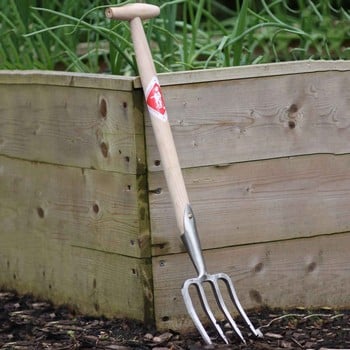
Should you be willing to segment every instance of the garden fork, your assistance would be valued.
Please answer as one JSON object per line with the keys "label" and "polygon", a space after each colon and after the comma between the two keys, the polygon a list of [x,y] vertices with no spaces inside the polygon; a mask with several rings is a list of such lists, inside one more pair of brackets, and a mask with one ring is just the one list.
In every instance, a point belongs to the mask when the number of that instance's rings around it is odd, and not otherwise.
{"label": "garden fork", "polygon": [[177,224],[184,244],[198,273],[198,277],[186,280],[182,288],[182,293],[187,310],[199,332],[207,344],[211,344],[212,342],[201,321],[193,305],[190,293],[191,285],[197,289],[200,301],[207,316],[225,343],[229,342],[223,330],[215,318],[214,314],[209,305],[203,285],[205,283],[210,285],[218,305],[225,317],[241,340],[245,342],[241,332],[229,312],[219,287],[219,282],[223,281],[234,304],[245,321],[255,336],[262,336],[261,332],[253,326],[242,307],[237,296],[231,279],[225,273],[211,274],[207,273],[197,232],[194,215],[189,201],[170,126],[164,100],[150,51],[143,28],[141,20],[151,18],[159,15],[160,11],[159,7],[147,4],[137,3],[118,7],[111,7],[106,9],[106,18],[121,20],[126,20],[130,22],[131,32],[137,64],[154,133],[170,195],[175,211]]}

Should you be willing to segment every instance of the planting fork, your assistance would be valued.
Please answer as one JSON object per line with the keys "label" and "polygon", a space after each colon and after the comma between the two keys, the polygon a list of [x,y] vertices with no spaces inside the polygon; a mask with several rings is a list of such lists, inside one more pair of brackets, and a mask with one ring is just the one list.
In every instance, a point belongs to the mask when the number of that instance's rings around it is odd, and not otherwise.
{"label": "planting fork", "polygon": [[261,332],[253,326],[242,307],[240,303],[231,280],[228,275],[223,273],[211,274],[207,272],[197,231],[195,219],[186,189],[176,150],[161,89],[156,73],[153,61],[143,28],[141,20],[151,18],[159,15],[160,11],[159,7],[147,4],[137,3],[118,7],[111,7],[106,9],[106,18],[121,20],[126,20],[130,22],[131,32],[138,67],[142,85],[160,157],[171,198],[175,211],[178,228],[183,242],[199,276],[185,281],[181,290],[187,310],[200,334],[207,344],[211,344],[212,342],[201,321],[194,307],[190,293],[191,286],[195,287],[204,311],[222,339],[225,343],[229,342],[223,330],[217,321],[207,299],[204,287],[205,283],[210,285],[219,308],[241,340],[245,342],[242,334],[232,317],[226,305],[219,286],[225,285],[229,295],[240,314],[255,336],[262,336]]}

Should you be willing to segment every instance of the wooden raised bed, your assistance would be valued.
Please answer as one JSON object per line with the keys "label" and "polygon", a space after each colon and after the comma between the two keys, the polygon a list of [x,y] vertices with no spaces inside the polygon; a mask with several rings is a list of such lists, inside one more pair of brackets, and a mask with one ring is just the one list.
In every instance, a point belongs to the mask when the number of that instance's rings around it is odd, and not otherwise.
{"label": "wooden raised bed", "polygon": [[[173,212],[159,161],[138,78],[31,71],[1,71],[0,79],[0,286],[48,298],[57,303],[67,303],[88,314],[136,318],[148,322],[155,321],[159,329],[188,329],[192,324],[185,311],[180,291],[183,280],[196,275],[179,239]],[[321,306],[350,307],[350,254],[350,61],[318,62],[306,61],[214,70],[160,75],[180,161],[195,213],[208,267],[211,272],[225,271],[232,277],[243,306],[247,309],[265,305],[286,308],[295,306],[316,307]]]}

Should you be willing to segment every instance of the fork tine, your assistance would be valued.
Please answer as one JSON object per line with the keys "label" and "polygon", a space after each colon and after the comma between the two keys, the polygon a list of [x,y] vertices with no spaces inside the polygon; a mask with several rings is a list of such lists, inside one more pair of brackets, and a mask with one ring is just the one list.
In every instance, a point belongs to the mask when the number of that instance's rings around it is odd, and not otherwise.
{"label": "fork tine", "polygon": [[[200,300],[203,308],[205,312],[210,320],[212,324],[216,329],[223,341],[227,344],[229,344],[229,342],[223,331],[221,327],[218,323],[210,307],[204,290],[201,282],[198,282],[195,284],[199,292],[200,296]],[[207,279],[207,283],[208,281],[212,286],[212,281]]]}
{"label": "fork tine", "polygon": [[[203,288],[202,283],[198,278],[194,278],[186,281],[185,282],[182,289],[182,293],[188,313],[189,313],[196,327],[208,345],[212,343],[200,320],[196,311],[193,305],[191,295],[190,297],[189,289],[191,285],[195,286],[196,290],[197,290],[202,307],[205,312],[211,323],[215,328],[223,341],[227,344],[229,344],[229,342],[223,331],[221,327],[218,323],[209,305],[205,292]],[[206,280],[209,284],[210,280]]]}
{"label": "fork tine", "polygon": [[230,324],[233,329],[239,337],[241,341],[245,344],[246,344],[246,342],[241,332],[236,323],[233,319],[228,309],[224,300],[219,286],[215,275],[214,275],[212,280],[212,284],[214,287],[213,291],[217,302],[226,319]]}
{"label": "fork tine", "polygon": [[187,311],[191,318],[194,324],[198,331],[201,335],[206,344],[212,344],[212,342],[208,334],[204,328],[197,314],[193,305],[191,297],[189,293],[189,288],[192,283],[192,279],[187,279],[184,283],[182,288],[181,291],[183,298]]}
{"label": "fork tine", "polygon": [[231,299],[238,311],[252,332],[256,337],[263,337],[263,335],[260,330],[255,328],[248,317],[240,303],[234,287],[233,283],[231,279],[227,274],[223,273],[219,273],[218,275],[217,273],[217,278],[223,280],[226,285]]}

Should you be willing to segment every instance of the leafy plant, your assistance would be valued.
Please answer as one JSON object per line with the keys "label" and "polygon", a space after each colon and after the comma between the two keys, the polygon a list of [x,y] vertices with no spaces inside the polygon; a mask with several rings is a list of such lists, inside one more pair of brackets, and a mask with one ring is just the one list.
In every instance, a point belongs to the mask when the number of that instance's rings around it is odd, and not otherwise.
{"label": "leafy plant", "polygon": [[[168,1],[154,0],[149,2],[161,6],[161,16],[144,23],[158,71],[175,71],[303,59],[349,59],[350,15],[348,10],[342,6],[342,1],[321,0],[316,2],[311,0],[275,0],[271,1],[261,0],[226,1],[222,0],[172,0]],[[87,72],[109,72],[126,75],[137,74],[128,23],[107,20],[104,15],[104,7],[112,5],[121,5],[133,1],[66,0],[8,0],[7,5],[0,12],[0,69],[58,69]]]}

